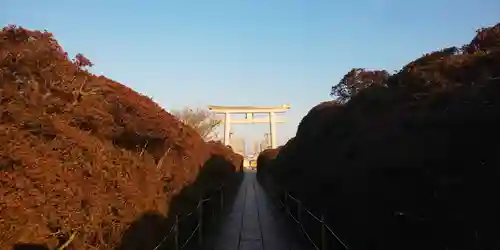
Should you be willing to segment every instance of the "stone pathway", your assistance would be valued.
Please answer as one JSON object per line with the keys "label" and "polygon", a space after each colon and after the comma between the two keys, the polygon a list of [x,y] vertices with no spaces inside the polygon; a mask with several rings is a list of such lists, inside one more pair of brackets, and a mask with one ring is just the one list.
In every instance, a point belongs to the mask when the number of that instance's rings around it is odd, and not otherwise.
{"label": "stone pathway", "polygon": [[299,250],[310,249],[300,245],[296,236],[290,235],[290,230],[286,228],[284,215],[274,210],[262,188],[256,180],[255,172],[247,172],[241,185],[234,203],[231,212],[223,222],[222,226],[213,246],[212,250]]}

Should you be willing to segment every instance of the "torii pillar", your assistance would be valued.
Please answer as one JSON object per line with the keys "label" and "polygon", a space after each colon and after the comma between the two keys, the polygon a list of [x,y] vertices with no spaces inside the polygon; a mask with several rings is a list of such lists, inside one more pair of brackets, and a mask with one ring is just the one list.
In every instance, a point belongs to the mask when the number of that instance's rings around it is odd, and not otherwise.
{"label": "torii pillar", "polygon": [[[264,123],[268,123],[270,127],[270,133],[271,148],[277,148],[276,131],[276,123],[282,123],[285,121],[276,116],[277,113],[283,113],[290,109],[291,105],[284,105],[273,107],[245,106],[215,106],[209,105],[207,108],[216,114],[224,114],[224,118],[220,120],[222,120],[224,124],[224,145],[230,145],[229,137],[230,137],[231,124],[247,124]],[[241,119],[232,119],[231,116],[233,114],[245,114],[247,118]],[[268,117],[262,118],[254,118],[253,114],[258,113],[264,113],[268,114]]]}

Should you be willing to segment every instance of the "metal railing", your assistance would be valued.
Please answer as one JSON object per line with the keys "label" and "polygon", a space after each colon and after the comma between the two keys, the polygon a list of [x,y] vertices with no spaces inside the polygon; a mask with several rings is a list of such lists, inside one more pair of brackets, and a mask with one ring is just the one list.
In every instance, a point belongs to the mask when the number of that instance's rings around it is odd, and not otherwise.
{"label": "metal railing", "polygon": [[[173,224],[160,242],[156,246],[153,250],[159,250],[166,246],[165,244],[168,239],[173,239],[173,250],[179,250],[184,249],[197,233],[198,237],[197,238],[199,247],[203,245],[203,227],[204,223],[203,218],[203,212],[204,204],[214,200],[215,195],[211,195],[213,196],[205,199],[199,198],[197,207],[194,210],[187,214],[181,217],[177,213]],[[192,230],[190,235],[183,242],[179,242],[179,235],[180,233],[179,226],[182,222],[191,217],[192,216],[196,216],[196,226]],[[224,193],[223,184],[216,190],[220,195],[220,211],[222,211],[224,207]]]}
{"label": "metal railing", "polygon": [[[279,199],[280,204],[285,208],[286,212],[300,228],[302,232],[306,237],[313,247],[318,250],[325,250],[329,249],[328,244],[328,235],[333,236],[335,240],[343,249],[348,250],[347,244],[342,241],[325,222],[325,218],[323,214],[319,217],[303,206],[302,201],[292,196],[292,195],[285,191],[284,197],[284,201]],[[313,240],[310,234],[304,226],[303,221],[303,215],[307,215],[315,221],[320,224],[320,237],[319,242]],[[287,206],[288,201],[292,201],[296,203],[297,209],[295,216],[291,211],[289,206]]]}
{"label": "metal railing", "polygon": [[[335,232],[327,225],[324,215],[318,216],[303,206],[303,202],[295,197],[285,190],[281,195],[279,193],[277,196],[281,207],[285,208],[287,215],[291,217],[294,222],[300,227],[300,229],[312,246],[317,250],[339,249],[343,249],[348,250],[349,248],[347,244],[339,238]],[[304,224],[305,219],[304,215],[307,215],[314,222],[319,223],[319,239],[313,239],[312,233],[305,228],[307,228]],[[296,207],[295,215],[291,210],[289,203],[291,202],[295,203]],[[334,242],[329,242],[329,237],[334,239]],[[270,184],[267,180],[266,183],[268,187],[274,185],[268,185]],[[330,247],[329,244],[335,244],[335,247]],[[275,188],[271,187],[271,190],[276,190]]]}

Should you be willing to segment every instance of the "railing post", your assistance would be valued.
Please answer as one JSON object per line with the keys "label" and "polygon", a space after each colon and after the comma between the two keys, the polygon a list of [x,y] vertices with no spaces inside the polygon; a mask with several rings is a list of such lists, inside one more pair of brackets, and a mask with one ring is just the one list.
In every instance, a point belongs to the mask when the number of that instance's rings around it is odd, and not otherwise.
{"label": "railing post", "polygon": [[220,190],[221,193],[220,198],[220,207],[221,211],[223,211],[224,205],[224,194],[223,185],[221,185]]}
{"label": "railing post", "polygon": [[200,196],[199,202],[198,217],[198,243],[200,247],[202,246],[203,238],[203,196]]}
{"label": "railing post", "polygon": [[179,216],[178,213],[175,217],[174,228],[174,248],[175,250],[179,250]]}
{"label": "railing post", "polygon": [[[215,211],[216,209],[216,204],[214,202],[210,202],[210,206],[209,206],[212,213],[212,222],[210,223],[215,223],[216,219]],[[212,198],[214,198],[213,194],[211,197]]]}
{"label": "railing post", "polygon": [[321,250],[326,250],[327,248],[326,233],[325,218],[323,214],[321,216]]}

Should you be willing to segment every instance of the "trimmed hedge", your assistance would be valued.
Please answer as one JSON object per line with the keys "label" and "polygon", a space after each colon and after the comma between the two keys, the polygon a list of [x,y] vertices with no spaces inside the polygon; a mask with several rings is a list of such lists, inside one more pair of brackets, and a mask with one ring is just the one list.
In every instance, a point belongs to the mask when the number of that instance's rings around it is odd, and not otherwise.
{"label": "trimmed hedge", "polygon": [[[115,249],[122,240],[124,232],[144,213],[156,213],[162,216],[168,216],[173,198],[196,201],[199,195],[211,192],[221,184],[230,181],[241,168],[238,158],[230,149],[215,143],[205,143],[195,131],[183,124],[150,99],[119,83],[102,76],[93,75],[85,69],[93,64],[80,53],[72,61],[49,32],[33,31],[9,25],[0,31],[0,245],[2,249],[11,249],[17,243],[42,243],[53,249],[67,240],[70,234],[76,232],[76,237],[71,244],[74,249]],[[152,242],[139,238],[133,239],[144,247],[159,242],[165,232],[150,227],[143,232]],[[180,193],[185,189],[194,185],[203,169],[216,168],[208,176],[210,181],[193,187],[193,192]],[[224,160],[213,162],[214,157]]]}
{"label": "trimmed hedge", "polygon": [[354,249],[500,249],[497,237],[500,233],[494,218],[498,217],[500,206],[494,199],[500,189],[499,153],[500,121],[500,23],[492,27],[480,30],[470,43],[460,48],[452,47],[427,54],[406,65],[397,73],[390,75],[385,71],[351,70],[332,91],[339,101],[323,103],[315,107],[303,118],[295,137],[282,148],[274,161],[259,167],[266,170],[265,178],[273,182],[282,190],[287,190],[303,201],[305,205],[317,213],[324,213],[332,229]]}

